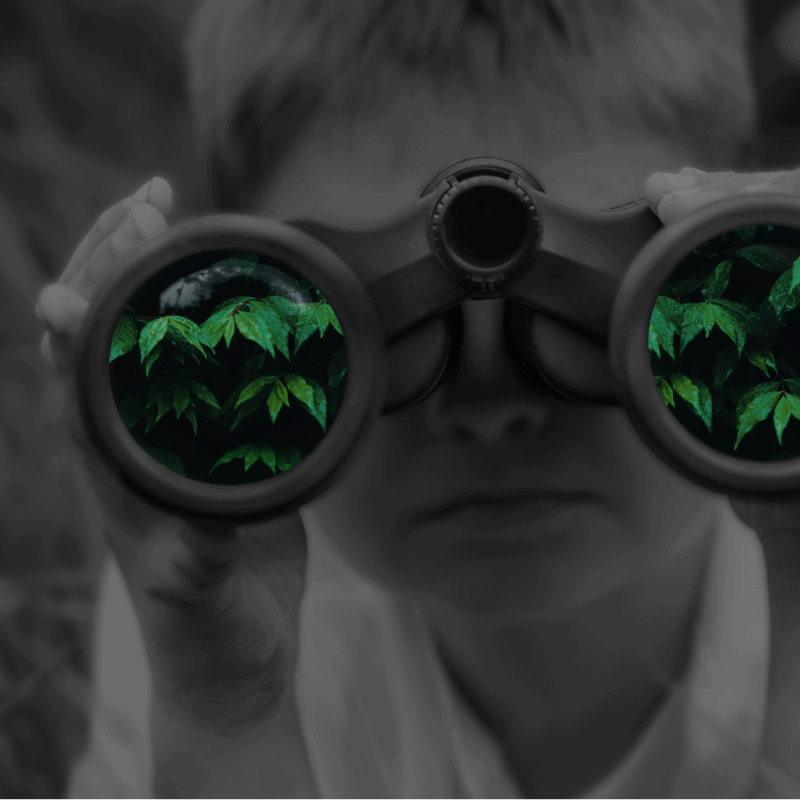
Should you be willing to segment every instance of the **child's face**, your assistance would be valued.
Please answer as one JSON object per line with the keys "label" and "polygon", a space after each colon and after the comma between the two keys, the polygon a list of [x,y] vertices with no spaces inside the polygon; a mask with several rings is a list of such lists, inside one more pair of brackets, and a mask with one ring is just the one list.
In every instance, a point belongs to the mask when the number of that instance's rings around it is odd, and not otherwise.
{"label": "child's face", "polygon": [[[551,614],[620,584],[641,561],[658,560],[675,546],[687,523],[715,497],[669,471],[638,438],[622,409],[578,406],[535,394],[513,371],[502,333],[502,299],[464,304],[465,333],[463,354],[452,378],[424,402],[399,414],[379,418],[365,445],[339,483],[307,508],[342,552],[362,571],[396,590],[477,613],[510,615]],[[642,196],[645,177],[655,170],[676,170],[692,160],[689,155],[631,138],[628,148],[595,147],[570,135],[569,121],[552,112],[552,125],[562,126],[561,148],[533,149],[520,133],[525,112],[509,106],[494,131],[481,131],[468,112],[443,113],[418,97],[393,117],[340,134],[331,119],[310,131],[263,198],[261,212],[275,218],[314,217],[353,223],[384,218],[414,201],[435,172],[456,159],[483,155],[507,158],[530,170],[550,193],[564,200],[602,208]],[[448,515],[425,515],[457,497],[514,492],[525,493],[550,490],[581,492],[584,498],[542,506],[510,502],[469,506]],[[598,131],[598,140],[611,139],[609,131]]]}

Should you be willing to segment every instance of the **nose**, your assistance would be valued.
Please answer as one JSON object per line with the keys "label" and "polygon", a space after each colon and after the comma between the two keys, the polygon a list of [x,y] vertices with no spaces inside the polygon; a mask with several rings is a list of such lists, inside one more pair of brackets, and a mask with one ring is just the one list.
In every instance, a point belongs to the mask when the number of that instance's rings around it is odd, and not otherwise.
{"label": "nose", "polygon": [[434,437],[446,437],[463,442],[479,442],[486,445],[498,445],[543,429],[549,424],[553,411],[553,400],[538,394],[518,375],[506,346],[503,325],[503,299],[469,300],[462,305],[464,317],[464,337],[457,364],[446,380],[425,403],[424,424]]}

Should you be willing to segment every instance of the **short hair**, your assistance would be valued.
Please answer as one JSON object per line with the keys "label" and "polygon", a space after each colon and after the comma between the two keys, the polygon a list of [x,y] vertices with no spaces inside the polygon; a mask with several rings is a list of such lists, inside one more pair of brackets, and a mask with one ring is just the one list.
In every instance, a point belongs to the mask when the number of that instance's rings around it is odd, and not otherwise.
{"label": "short hair", "polygon": [[[185,43],[194,122],[200,151],[207,159],[213,204],[228,210],[249,208],[304,127],[326,110],[344,111],[353,122],[388,103],[401,78],[421,80],[432,93],[471,92],[479,102],[492,103],[491,81],[529,81],[533,87],[565,96],[576,109],[576,120],[585,127],[599,117],[646,131],[695,153],[706,168],[727,165],[755,127],[755,92],[746,43],[747,29],[743,0],[394,0],[205,0],[196,13]],[[490,62],[480,56],[475,42],[487,45],[494,56]]]}

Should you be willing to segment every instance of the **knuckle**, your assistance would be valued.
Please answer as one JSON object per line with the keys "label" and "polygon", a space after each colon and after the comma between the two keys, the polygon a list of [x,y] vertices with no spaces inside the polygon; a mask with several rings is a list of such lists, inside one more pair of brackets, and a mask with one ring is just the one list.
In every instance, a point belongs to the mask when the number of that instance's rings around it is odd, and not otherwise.
{"label": "knuckle", "polygon": [[[140,238],[138,229],[132,217],[132,209],[130,209],[124,220],[111,236],[109,240],[111,255],[119,255],[127,253],[131,248],[139,243]],[[110,259],[106,258],[107,263]]]}
{"label": "knuckle", "polygon": [[115,221],[119,218],[120,214],[121,202],[103,211],[95,222],[93,233],[103,236],[108,231]]}

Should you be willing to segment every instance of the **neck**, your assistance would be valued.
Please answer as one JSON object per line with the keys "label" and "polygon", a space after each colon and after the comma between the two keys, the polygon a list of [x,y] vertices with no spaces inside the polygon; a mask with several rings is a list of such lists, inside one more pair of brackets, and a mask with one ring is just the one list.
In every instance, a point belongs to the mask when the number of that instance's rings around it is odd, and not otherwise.
{"label": "neck", "polygon": [[446,670],[456,690],[505,747],[510,768],[528,796],[576,796],[605,775],[625,756],[688,668],[712,537],[708,534],[667,562],[662,559],[644,566],[626,584],[559,617],[526,621],[476,620],[442,608],[426,609],[426,618]]}

